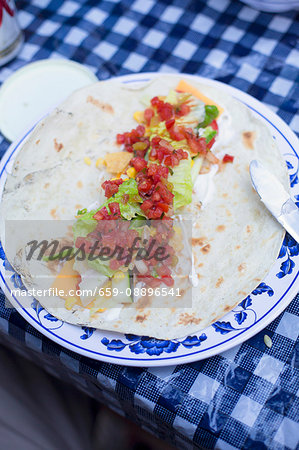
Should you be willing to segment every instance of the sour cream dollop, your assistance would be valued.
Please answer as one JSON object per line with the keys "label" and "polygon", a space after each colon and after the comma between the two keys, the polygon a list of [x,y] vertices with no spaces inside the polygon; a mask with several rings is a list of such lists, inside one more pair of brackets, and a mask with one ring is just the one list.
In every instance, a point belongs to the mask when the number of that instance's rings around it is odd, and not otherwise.
{"label": "sour cream dollop", "polygon": [[214,177],[218,170],[218,164],[212,164],[209,172],[205,174],[199,174],[196,179],[193,188],[195,194],[197,199],[201,204],[203,208],[212,200],[215,192]]}

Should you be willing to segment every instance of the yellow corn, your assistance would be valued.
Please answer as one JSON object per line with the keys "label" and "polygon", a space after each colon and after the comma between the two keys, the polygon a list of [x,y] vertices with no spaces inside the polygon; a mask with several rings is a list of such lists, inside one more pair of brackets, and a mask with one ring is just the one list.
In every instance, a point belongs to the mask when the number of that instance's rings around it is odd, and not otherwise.
{"label": "yellow corn", "polygon": [[77,301],[76,297],[68,297],[65,301],[65,307],[68,311],[69,310],[76,304],[76,299]]}
{"label": "yellow corn", "polygon": [[114,279],[115,278],[119,280],[123,279],[125,278],[125,274],[121,271],[117,271],[114,275]]}
{"label": "yellow corn", "polygon": [[96,167],[98,168],[105,163],[104,159],[102,158],[98,158],[96,162]]}
{"label": "yellow corn", "polygon": [[192,158],[191,163],[191,168],[192,168],[194,164],[194,160]]}
{"label": "yellow corn", "polygon": [[134,120],[138,122],[139,123],[141,123],[143,121],[144,115],[143,117],[143,112],[141,111],[136,111],[133,115]]}
{"label": "yellow corn", "polygon": [[130,178],[134,178],[136,177],[136,173],[137,173],[135,168],[134,167],[130,167],[127,171],[128,172],[126,172],[129,177]]}
{"label": "yellow corn", "polygon": [[147,148],[147,144],[144,142],[135,142],[137,143],[133,144],[133,149],[137,151],[141,150],[142,151],[146,149]]}
{"label": "yellow corn", "polygon": [[91,164],[91,159],[88,157],[84,157],[84,161],[86,165],[87,164],[89,167]]}
{"label": "yellow corn", "polygon": [[110,181],[115,180],[116,180],[120,178],[120,177],[119,173],[116,177],[110,179],[112,180]]}

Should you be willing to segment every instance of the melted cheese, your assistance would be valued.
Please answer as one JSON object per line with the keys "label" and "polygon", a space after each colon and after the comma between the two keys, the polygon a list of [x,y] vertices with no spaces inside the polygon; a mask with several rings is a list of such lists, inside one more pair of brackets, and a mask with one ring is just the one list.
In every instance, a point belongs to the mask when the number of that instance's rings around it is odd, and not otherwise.
{"label": "melted cheese", "polygon": [[[80,279],[79,273],[73,269],[73,260],[65,262],[65,263],[53,283],[52,288],[63,291],[64,293],[61,297],[67,300],[70,296],[70,291],[75,292],[77,288],[77,284]],[[80,305],[80,297],[74,296],[73,294],[72,299],[76,299]]]}

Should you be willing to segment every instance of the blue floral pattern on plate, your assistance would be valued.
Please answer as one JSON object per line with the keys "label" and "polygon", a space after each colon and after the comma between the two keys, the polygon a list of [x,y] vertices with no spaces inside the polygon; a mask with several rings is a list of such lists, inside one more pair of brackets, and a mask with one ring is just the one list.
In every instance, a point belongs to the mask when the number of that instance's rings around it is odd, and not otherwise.
{"label": "blue floral pattern on plate", "polygon": [[35,298],[32,302],[31,305],[32,309],[36,312],[36,315],[41,325],[46,325],[46,327],[50,330],[56,330],[60,328],[64,325],[64,322],[55,317],[46,311]]}
{"label": "blue floral pattern on plate", "polygon": [[[297,183],[298,185],[298,167],[296,169],[294,166],[288,159],[286,162],[288,170],[290,171],[289,177],[290,181],[290,185],[292,189]],[[298,166],[298,162],[297,165]]]}
{"label": "blue floral pattern on plate", "polygon": [[93,334],[95,330],[95,328],[83,326],[81,327],[84,332],[80,337],[83,341],[84,340],[89,339]]}
{"label": "blue floral pattern on plate", "polygon": [[292,261],[292,257],[297,256],[299,253],[299,243],[298,243],[287,233],[286,233],[278,258],[284,258],[286,255],[286,259],[281,263],[280,270],[276,275],[278,278],[282,278],[289,274],[291,274],[295,266],[295,264],[293,260]]}
{"label": "blue floral pattern on plate", "polygon": [[237,307],[233,309],[234,315],[234,319],[237,325],[242,325],[248,318],[249,313],[251,313],[252,318],[245,327],[235,327],[231,322],[227,321],[217,321],[211,325],[217,333],[218,332],[223,335],[224,335],[232,331],[241,330],[245,330],[250,326],[257,321],[257,316],[256,312],[252,307],[253,302],[251,296],[252,295],[260,295],[266,293],[271,298],[274,294],[274,290],[269,286],[263,282],[258,285],[259,286],[252,291],[252,293],[239,303]]}
{"label": "blue floral pattern on plate", "polygon": [[201,345],[201,343],[207,339],[206,333],[202,333],[200,337],[194,336],[188,336],[182,340],[174,339],[176,340],[164,340],[153,338],[146,336],[139,336],[130,334],[126,334],[125,337],[128,341],[127,343],[122,340],[118,339],[114,339],[110,340],[104,337],[101,342],[106,346],[108,350],[112,351],[113,350],[119,352],[128,347],[132,353],[138,354],[145,353],[150,356],[160,356],[163,352],[170,353],[176,352],[179,346],[181,345],[187,348],[197,347]]}

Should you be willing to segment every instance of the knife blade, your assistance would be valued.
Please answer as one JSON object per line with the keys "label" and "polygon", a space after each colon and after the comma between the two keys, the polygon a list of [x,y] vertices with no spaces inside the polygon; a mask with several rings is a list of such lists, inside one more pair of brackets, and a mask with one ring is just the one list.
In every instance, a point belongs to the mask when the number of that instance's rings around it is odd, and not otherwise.
{"label": "knife blade", "polygon": [[263,166],[261,162],[257,160],[252,160],[250,164],[250,173],[252,184],[264,204],[271,213],[277,220],[294,239],[299,243],[299,209],[291,198],[289,193],[285,189],[281,182]]}

